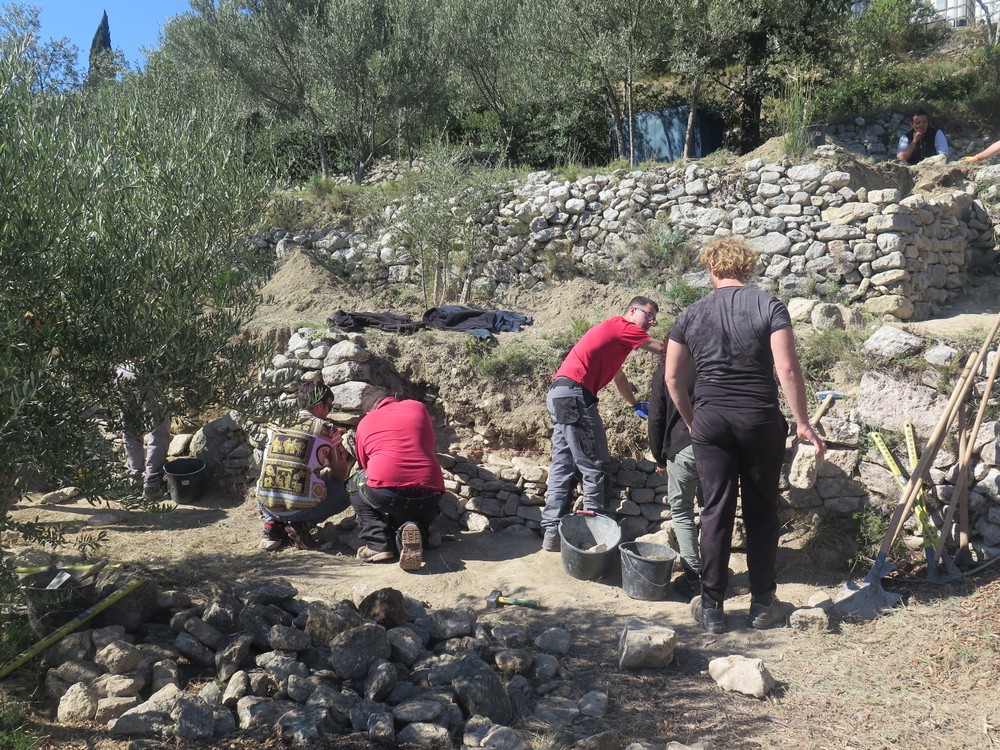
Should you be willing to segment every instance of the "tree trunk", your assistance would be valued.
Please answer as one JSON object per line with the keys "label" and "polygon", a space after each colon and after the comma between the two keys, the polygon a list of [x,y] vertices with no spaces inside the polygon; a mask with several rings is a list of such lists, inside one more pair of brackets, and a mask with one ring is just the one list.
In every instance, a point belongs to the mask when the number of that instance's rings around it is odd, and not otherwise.
{"label": "tree trunk", "polygon": [[760,145],[760,125],[762,102],[762,94],[753,83],[754,65],[746,65],[744,75],[744,81],[740,114],[740,153],[744,155]]}
{"label": "tree trunk", "polygon": [[632,94],[633,96],[632,76],[632,72],[630,68],[627,76],[626,87],[626,96],[628,123],[629,143],[629,160],[630,166],[635,166],[635,149],[634,128],[635,124],[634,119]]}
{"label": "tree trunk", "polygon": [[330,178],[330,168],[328,152],[323,135],[318,130],[315,134],[318,150],[320,162],[321,176],[324,180]]}
{"label": "tree trunk", "polygon": [[612,116],[615,135],[615,147],[612,152],[612,160],[623,158],[624,148],[624,121],[620,112],[613,112]]}
{"label": "tree trunk", "polygon": [[361,185],[366,172],[368,163],[371,157],[371,151],[369,145],[363,142],[359,142],[357,147],[354,168],[353,180],[355,185]]}
{"label": "tree trunk", "polygon": [[700,78],[695,80],[691,94],[689,104],[689,113],[685,135],[683,156],[686,160],[695,156],[695,128],[698,109],[698,105],[702,81]]}
{"label": "tree trunk", "polygon": [[983,16],[986,24],[988,36],[988,43],[996,45],[1000,40],[1000,35],[998,35],[998,29],[992,18],[991,10],[985,0],[975,0],[983,12]]}

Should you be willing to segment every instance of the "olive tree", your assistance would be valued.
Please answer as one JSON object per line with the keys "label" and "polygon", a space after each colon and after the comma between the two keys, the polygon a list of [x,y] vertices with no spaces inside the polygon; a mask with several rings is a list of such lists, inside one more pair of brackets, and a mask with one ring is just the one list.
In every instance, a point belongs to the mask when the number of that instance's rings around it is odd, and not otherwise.
{"label": "olive tree", "polygon": [[[218,404],[238,404],[250,387],[251,369],[260,355],[239,336],[269,267],[239,236],[252,226],[264,198],[264,185],[246,172],[238,139],[216,106],[146,76],[128,76],[120,85],[64,97],[37,92],[29,38],[7,36],[0,40],[0,179],[6,188],[0,206],[0,321],[6,346],[0,348],[0,527],[40,537],[42,529],[12,521],[8,510],[26,492],[28,479],[42,477],[50,484],[75,484],[92,500],[115,496],[117,462],[111,455],[106,431],[119,429],[118,412],[137,428],[166,414]],[[138,373],[136,387],[149,397],[143,414],[141,402],[122,397],[114,372],[118,364],[131,363]]]}
{"label": "olive tree", "polygon": [[533,40],[542,55],[539,62],[551,77],[552,85],[569,90],[596,92],[614,131],[617,148],[612,157],[634,159],[635,152],[633,135],[634,93],[636,83],[650,73],[656,61],[662,58],[664,42],[667,37],[666,23],[669,18],[667,0],[603,0],[599,2],[583,2],[579,0],[527,0],[525,20],[534,32]]}

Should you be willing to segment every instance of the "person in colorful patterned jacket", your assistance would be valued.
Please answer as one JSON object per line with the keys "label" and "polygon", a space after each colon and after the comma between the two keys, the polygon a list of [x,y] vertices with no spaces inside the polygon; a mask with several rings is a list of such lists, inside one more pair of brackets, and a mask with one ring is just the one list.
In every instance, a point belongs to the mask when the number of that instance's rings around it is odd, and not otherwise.
{"label": "person in colorful patterned jacket", "polygon": [[258,507],[265,519],[261,548],[273,551],[288,542],[300,549],[311,549],[316,546],[312,534],[312,527],[347,508],[349,504],[345,483],[350,463],[342,445],[342,431],[326,418],[332,409],[334,401],[332,392],[323,384],[309,383],[302,386],[297,394],[299,413],[289,424],[269,430],[268,442],[263,456],[261,474],[257,484]]}

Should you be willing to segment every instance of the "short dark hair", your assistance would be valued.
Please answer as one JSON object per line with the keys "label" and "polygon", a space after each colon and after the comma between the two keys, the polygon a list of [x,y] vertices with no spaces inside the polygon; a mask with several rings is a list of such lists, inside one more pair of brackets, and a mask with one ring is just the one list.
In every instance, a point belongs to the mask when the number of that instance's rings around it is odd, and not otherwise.
{"label": "short dark hair", "polygon": [[639,295],[641,296],[636,296],[630,301],[626,307],[626,311],[634,307],[643,307],[649,305],[651,305],[658,314],[659,310],[659,306],[654,301],[647,297]]}
{"label": "short dark hair", "polygon": [[918,109],[912,114],[911,119],[914,117],[920,116],[929,117],[928,113],[926,110],[922,109]]}
{"label": "short dark hair", "polygon": [[320,382],[312,382],[303,384],[298,390],[296,398],[299,409],[308,410],[323,400],[328,399],[332,402],[333,398],[332,390],[324,384]]}

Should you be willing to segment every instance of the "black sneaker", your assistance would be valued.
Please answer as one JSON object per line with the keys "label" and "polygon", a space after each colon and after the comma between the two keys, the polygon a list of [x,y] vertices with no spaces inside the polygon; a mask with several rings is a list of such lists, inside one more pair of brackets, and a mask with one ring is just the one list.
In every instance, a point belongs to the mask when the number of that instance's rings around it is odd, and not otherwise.
{"label": "black sneaker", "polygon": [[691,613],[695,621],[702,625],[707,632],[714,634],[723,634],[726,630],[726,620],[722,603],[713,607],[705,608],[701,595],[695,597],[691,600],[690,607]]}
{"label": "black sneaker", "polygon": [[787,623],[787,617],[784,606],[776,596],[772,596],[771,600],[768,604],[752,601],[748,616],[748,622],[754,629],[766,629],[777,626],[784,627]]}

